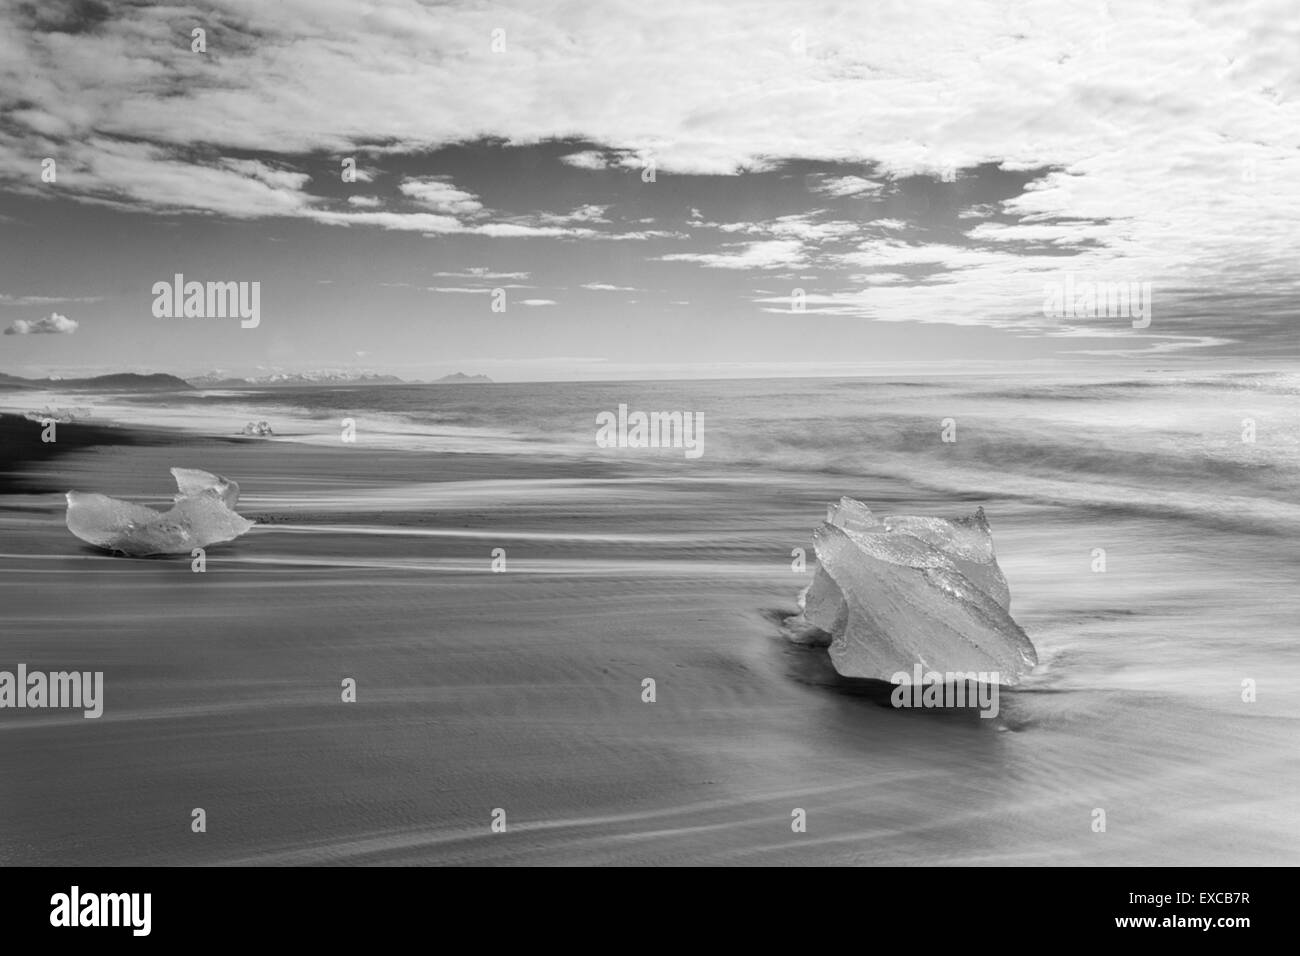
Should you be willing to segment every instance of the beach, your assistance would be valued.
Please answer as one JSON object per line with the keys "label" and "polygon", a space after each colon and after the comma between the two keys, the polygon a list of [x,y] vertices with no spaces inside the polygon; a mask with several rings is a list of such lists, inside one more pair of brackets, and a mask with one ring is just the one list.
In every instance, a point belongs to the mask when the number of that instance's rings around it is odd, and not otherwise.
{"label": "beach", "polygon": [[[8,417],[0,531],[4,666],[104,671],[104,715],[13,710],[0,714],[0,864],[252,864],[858,864],[1282,864],[1300,861],[1296,592],[1295,503],[1277,491],[1295,477],[1293,447],[1265,462],[1229,459],[1230,446],[1166,444],[1174,424],[1205,437],[1214,426],[1180,411],[1168,422],[1151,410],[1189,406],[1152,390],[1140,441],[1116,429],[1104,469],[1085,475],[1092,432],[1119,408],[1034,384],[1022,397],[998,398],[979,382],[913,393],[902,385],[732,383],[529,387],[499,400],[534,417],[485,436],[504,416],[476,386],[419,395],[239,396],[290,419],[290,404],[318,415],[312,440],[240,438],[207,422],[231,398],[190,399],[200,426],[180,431],[141,418],[76,439],[79,424],[59,425],[64,450],[35,456],[41,425]],[[996,720],[965,713],[896,710],[831,668],[823,649],[794,646],[780,629],[815,566],[809,536],[831,502],[848,493],[880,512],[958,516],[985,507],[1012,593],[1012,613],[1037,645],[1041,665],[1021,687],[1004,690]],[[172,466],[203,468],[240,482],[239,512],[258,525],[236,541],[209,549],[202,574],[184,556],[130,560],[78,542],[63,525],[64,491],[96,491],[165,509]],[[697,463],[676,454],[602,454],[590,447],[595,413],[627,394],[652,406],[703,410],[707,451]],[[970,456],[935,471],[932,445],[945,407],[956,408]],[[1040,420],[998,417],[1003,401],[1074,423],[1075,438],[1048,438]],[[440,428],[458,430],[457,451],[440,451],[436,428],[410,411],[424,402],[440,407]],[[1206,511],[1207,486],[1231,477],[1238,504]],[[409,431],[366,432],[367,408],[386,402],[383,422],[407,421]],[[344,413],[358,417],[357,441],[331,440]],[[892,436],[862,450],[844,442],[875,427]],[[1128,440],[1147,478],[1123,473]],[[1104,574],[1091,569],[1098,546],[1110,560]],[[1242,680],[1255,681],[1258,699],[1242,701]],[[205,810],[206,832],[191,830],[194,809]],[[806,833],[791,830],[795,810],[806,811]],[[355,680],[355,703],[342,700],[344,680]],[[1105,486],[1129,489],[1105,506]]]}

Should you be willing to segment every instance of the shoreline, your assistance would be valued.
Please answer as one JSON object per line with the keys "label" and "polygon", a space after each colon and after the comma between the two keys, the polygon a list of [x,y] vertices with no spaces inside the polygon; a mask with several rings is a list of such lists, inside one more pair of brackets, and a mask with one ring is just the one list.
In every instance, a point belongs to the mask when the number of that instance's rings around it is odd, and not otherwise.
{"label": "shoreline", "polygon": [[[104,672],[104,713],[98,720],[27,710],[0,714],[0,761],[27,771],[1,784],[12,836],[0,836],[0,861],[9,865],[475,863],[879,864],[1288,862],[1300,852],[1290,820],[1294,775],[1276,765],[1293,732],[1294,708],[1264,678],[1292,673],[1296,653],[1283,625],[1297,598],[1270,539],[1251,531],[1215,532],[1166,516],[1106,516],[1067,505],[985,499],[1017,619],[1038,647],[1041,665],[1023,685],[1001,693],[999,717],[895,710],[835,673],[823,650],[792,646],[778,627],[811,577],[791,571],[791,547],[805,546],[828,501],[856,492],[883,513],[957,515],[975,502],[893,480],[718,465],[697,473],[645,458],[593,459],[303,444],[96,425],[59,426],[59,448],[39,448],[39,425],[23,421],[4,467],[32,491],[0,497],[0,607],[5,607],[5,660],[39,670]],[[174,464],[225,474],[241,484],[240,514],[260,523],[238,540],[209,549],[203,574],[187,558],[114,558],[76,540],[63,525],[63,492],[74,487],[165,508]],[[1102,839],[1087,828],[1089,807],[1106,806],[1117,832]],[[1261,677],[1259,704],[1241,706],[1238,675]],[[1111,574],[1088,573],[1092,545],[1109,549]],[[504,808],[514,837],[490,833],[492,809]],[[808,810],[808,835],[789,832],[791,807]],[[192,808],[208,811],[208,834],[188,831]],[[1252,635],[1241,644],[1218,639],[1233,624]],[[356,680],[356,703],[341,700],[342,680]],[[644,679],[657,681],[657,701],[642,701]]]}

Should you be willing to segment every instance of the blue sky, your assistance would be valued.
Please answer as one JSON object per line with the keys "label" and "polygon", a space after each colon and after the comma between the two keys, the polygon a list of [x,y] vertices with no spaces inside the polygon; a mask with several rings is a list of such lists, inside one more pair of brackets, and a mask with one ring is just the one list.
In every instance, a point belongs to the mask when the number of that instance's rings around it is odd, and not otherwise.
{"label": "blue sky", "polygon": [[[609,3],[240,2],[163,6],[82,2],[7,5],[0,34],[0,319],[0,370],[28,375],[118,370],[263,374],[269,370],[360,369],[420,378],[462,369],[510,379],[816,374],[919,369],[1252,365],[1294,360],[1300,178],[1299,9],[1281,3],[1213,4]],[[188,280],[261,282],[262,323],[254,330],[222,319],[157,319],[151,310],[153,284],[181,272]],[[1138,329],[1124,316],[1044,316],[1044,292],[1071,283],[1151,283],[1151,324]],[[360,172],[354,183],[340,177],[348,156]],[[492,312],[493,290],[504,290],[505,312]],[[193,29],[205,30],[206,51],[193,50]],[[45,159],[55,160],[55,182],[41,179]]]}

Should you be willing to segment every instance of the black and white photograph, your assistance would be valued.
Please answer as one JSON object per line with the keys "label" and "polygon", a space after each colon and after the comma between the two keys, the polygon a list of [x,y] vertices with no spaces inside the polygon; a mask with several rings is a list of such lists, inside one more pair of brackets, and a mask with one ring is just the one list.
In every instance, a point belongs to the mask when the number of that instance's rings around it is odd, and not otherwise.
{"label": "black and white photograph", "polygon": [[[1141,881],[1145,867],[1265,868],[1300,864],[1300,7],[1280,2],[633,0],[4,0],[0,24],[0,868],[60,870],[477,867],[1126,868],[1135,896],[1088,911],[1115,936],[1183,918],[1227,941],[1251,925],[1249,900],[1178,898],[1232,884]],[[111,906],[112,879],[85,878],[25,920],[148,935],[142,899]]]}

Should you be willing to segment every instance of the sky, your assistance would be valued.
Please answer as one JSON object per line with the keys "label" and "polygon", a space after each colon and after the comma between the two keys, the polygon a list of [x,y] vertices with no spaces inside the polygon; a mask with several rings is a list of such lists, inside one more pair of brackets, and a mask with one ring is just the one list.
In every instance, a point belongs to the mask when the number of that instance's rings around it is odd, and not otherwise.
{"label": "sky", "polygon": [[[1292,2],[710,2],[453,2],[305,0],[163,4],[0,0],[0,372],[33,375],[134,371],[247,375],[332,369],[424,379],[459,370],[515,380],[846,374],[924,370],[1255,367],[1296,361],[1300,242],[1300,6]],[[155,315],[153,286],[180,273],[187,281],[260,283],[260,321]],[[1063,290],[1131,290],[1136,316],[1044,307]]]}

